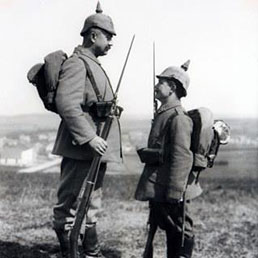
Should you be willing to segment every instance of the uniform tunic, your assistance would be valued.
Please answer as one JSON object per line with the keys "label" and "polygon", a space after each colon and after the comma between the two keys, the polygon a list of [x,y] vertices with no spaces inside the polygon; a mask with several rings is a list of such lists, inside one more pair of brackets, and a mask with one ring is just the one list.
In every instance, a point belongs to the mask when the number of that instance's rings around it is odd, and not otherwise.
{"label": "uniform tunic", "polygon": [[[90,68],[103,101],[108,101],[112,100],[114,96],[113,91],[108,78],[99,61],[88,49],[79,46],[75,48],[73,55],[64,62],[60,74],[58,87],[55,99],[57,110],[62,119],[58,131],[52,154],[63,156],[61,167],[60,185],[57,194],[58,201],[54,208],[54,214],[53,223],[55,229],[63,229],[68,230],[73,222],[75,212],[77,196],[81,187],[83,180],[87,176],[94,153],[88,143],[92,139],[99,134],[100,129],[103,125],[104,121],[90,112],[90,108],[93,103],[98,101],[97,97],[87,73],[85,65],[82,59],[86,61]],[[106,168],[106,162],[112,161],[117,162],[121,161],[120,153],[119,132],[117,129],[118,121],[114,120],[108,139],[108,147],[106,152],[102,159],[98,180],[88,213],[88,217],[87,222],[96,222],[96,215],[101,206],[101,191],[102,181]]]}
{"label": "uniform tunic", "polygon": [[[56,97],[55,99],[58,112],[62,119],[53,150],[53,154],[59,155],[70,158],[81,160],[91,160],[93,156],[93,151],[87,143],[97,135],[97,125],[101,126],[103,122],[88,111],[89,108],[93,103],[98,101],[91,83],[87,74],[86,68],[83,62],[80,58],[84,59],[88,64],[91,70],[101,95],[103,96],[103,101],[108,101],[112,100],[114,96],[113,91],[108,78],[99,61],[90,51],[80,46],[75,49],[74,53],[70,58],[66,60],[62,67]],[[102,160],[120,162],[120,155],[119,134],[117,128],[117,121],[114,121],[108,140],[108,149]]]}
{"label": "uniform tunic", "polygon": [[154,200],[162,202],[177,200],[181,200],[187,184],[186,195],[187,199],[192,199],[200,195],[202,191],[199,185],[195,180],[196,177],[195,172],[191,171],[193,163],[193,154],[190,149],[191,143],[191,137],[193,125],[191,118],[187,116],[179,101],[172,104],[164,104],[157,112],[157,114],[153,122],[148,141],[148,147],[151,148],[163,149],[163,163],[158,166],[146,164],[138,184],[135,195],[136,199],[141,201]]}

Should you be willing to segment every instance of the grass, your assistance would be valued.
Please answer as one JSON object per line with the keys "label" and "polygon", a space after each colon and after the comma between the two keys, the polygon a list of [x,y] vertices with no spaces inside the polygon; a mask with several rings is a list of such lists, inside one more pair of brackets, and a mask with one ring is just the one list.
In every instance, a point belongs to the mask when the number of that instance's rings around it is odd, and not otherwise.
{"label": "grass", "polygon": [[[212,173],[208,173],[200,178],[204,189],[203,195],[192,202],[191,207],[195,223],[196,243],[193,258],[223,258],[227,257],[248,258],[258,257],[258,197],[257,179],[249,178],[234,179],[230,178],[220,178],[212,177]],[[54,257],[58,251],[57,242],[51,225],[52,215],[52,208],[56,200],[56,190],[58,183],[59,175],[54,173],[34,174],[19,174],[12,172],[7,172],[0,171],[0,257],[15,258],[47,258]],[[103,191],[104,195],[103,202],[103,211],[100,216],[99,223],[99,236],[102,246],[103,253],[108,257],[139,258],[142,254],[146,236],[146,222],[148,214],[147,203],[134,201],[133,196],[139,174],[130,175],[106,175]],[[164,233],[160,229],[155,238],[155,257],[165,257],[165,240]]]}

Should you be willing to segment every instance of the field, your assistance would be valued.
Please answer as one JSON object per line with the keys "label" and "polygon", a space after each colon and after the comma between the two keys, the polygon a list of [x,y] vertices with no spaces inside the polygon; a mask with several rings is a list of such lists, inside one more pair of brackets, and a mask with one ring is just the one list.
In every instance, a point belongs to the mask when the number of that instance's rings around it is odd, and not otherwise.
{"label": "field", "polygon": [[[201,180],[204,190],[203,195],[195,200],[190,204],[195,221],[196,243],[193,257],[218,258],[232,257],[243,258],[253,258],[258,257],[258,201],[257,172],[257,151],[252,151],[245,156],[235,151],[233,156],[240,156],[236,159],[238,170],[230,166],[231,162],[228,151],[222,151],[215,167],[201,176]],[[52,208],[56,200],[56,190],[59,174],[52,173],[18,174],[14,172],[7,172],[0,171],[0,258],[49,258],[58,257],[58,246],[51,225]],[[133,195],[139,174],[130,172],[121,175],[114,173],[105,175],[103,210],[99,220],[99,230],[103,253],[109,258],[139,258],[142,254],[146,236],[146,223],[148,212],[147,203],[138,202],[133,199]],[[163,231],[158,231],[155,240],[155,257],[165,257],[165,240]],[[136,157],[128,157],[125,165],[138,170],[141,166],[137,161]],[[241,172],[245,167],[246,163],[250,169],[240,176]],[[229,163],[222,162],[226,158]]]}
{"label": "field", "polygon": [[[204,190],[203,194],[191,202],[191,209],[195,223],[196,243],[193,258],[258,258],[258,175],[257,120],[249,122],[229,121],[232,128],[232,145],[222,146],[214,168],[205,171],[201,176],[200,180]],[[52,258],[59,257],[59,250],[55,235],[52,229],[52,208],[56,201],[56,193],[59,177],[59,173],[38,173],[26,174],[18,173],[12,170],[0,169],[0,258]],[[99,236],[103,253],[108,258],[141,258],[146,238],[146,223],[148,215],[148,207],[147,203],[135,201],[133,195],[142,167],[136,155],[127,155],[123,167],[113,164],[109,168],[109,172],[105,178],[103,192],[103,211],[100,215],[99,222]],[[154,258],[165,257],[165,239],[164,232],[158,230],[155,240],[155,251]],[[133,126],[126,125],[128,132],[132,130]]]}

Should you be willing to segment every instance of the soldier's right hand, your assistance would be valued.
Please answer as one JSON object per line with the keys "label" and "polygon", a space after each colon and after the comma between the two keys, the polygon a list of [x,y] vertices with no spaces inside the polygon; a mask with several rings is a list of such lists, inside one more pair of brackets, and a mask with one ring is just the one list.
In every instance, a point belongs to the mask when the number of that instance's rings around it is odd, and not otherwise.
{"label": "soldier's right hand", "polygon": [[105,152],[108,146],[107,147],[107,142],[102,138],[98,136],[94,137],[90,142],[89,140],[89,144],[93,150],[95,150],[98,154],[103,155],[104,155]]}

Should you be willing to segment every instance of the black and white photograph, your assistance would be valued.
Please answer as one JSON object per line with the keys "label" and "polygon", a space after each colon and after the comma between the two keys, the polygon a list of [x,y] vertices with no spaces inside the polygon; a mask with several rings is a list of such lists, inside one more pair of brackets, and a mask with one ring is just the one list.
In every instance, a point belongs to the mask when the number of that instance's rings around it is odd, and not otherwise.
{"label": "black and white photograph", "polygon": [[0,56],[1,84],[0,105],[0,258],[258,258],[258,0],[144,0],[140,1],[132,0],[0,0]]}

